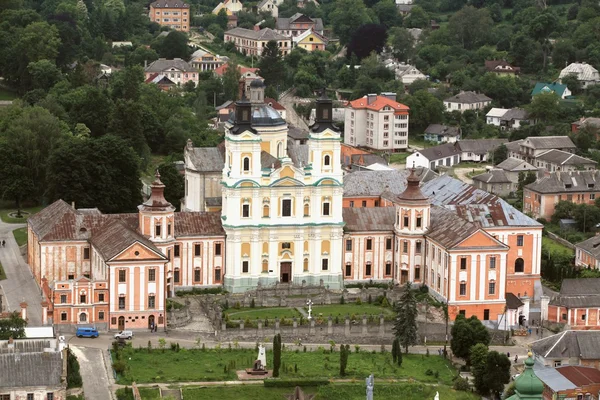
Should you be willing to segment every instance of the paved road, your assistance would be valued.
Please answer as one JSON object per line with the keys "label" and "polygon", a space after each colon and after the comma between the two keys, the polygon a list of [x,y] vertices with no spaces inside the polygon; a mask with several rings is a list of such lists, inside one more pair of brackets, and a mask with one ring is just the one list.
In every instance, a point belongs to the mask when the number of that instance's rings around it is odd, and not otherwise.
{"label": "paved road", "polygon": [[475,170],[477,170],[477,168],[454,168],[454,173],[457,179],[458,179],[468,184],[473,184],[473,180],[469,177],[467,175]]}
{"label": "paved road", "polygon": [[286,119],[289,124],[293,125],[298,128],[304,130],[308,131],[308,126],[306,122],[297,114],[294,108],[294,90],[287,92],[279,98],[279,103],[286,108]]}
{"label": "paved road", "polygon": [[26,226],[25,224],[11,224],[5,223],[0,220],[0,240],[6,240],[6,246],[0,249],[0,261],[7,276],[6,280],[0,281],[0,285],[4,293],[4,309],[10,311],[20,311],[20,302],[25,301],[28,305],[28,324],[31,326],[41,326],[41,294],[40,289],[34,279],[29,267],[23,259],[18,246],[11,231]]}
{"label": "paved road", "polygon": [[70,348],[77,358],[80,365],[80,372],[83,382],[83,388],[86,400],[111,400],[112,394],[110,389],[111,383],[108,377],[103,353],[107,351],[95,348],[75,346],[70,344]]}

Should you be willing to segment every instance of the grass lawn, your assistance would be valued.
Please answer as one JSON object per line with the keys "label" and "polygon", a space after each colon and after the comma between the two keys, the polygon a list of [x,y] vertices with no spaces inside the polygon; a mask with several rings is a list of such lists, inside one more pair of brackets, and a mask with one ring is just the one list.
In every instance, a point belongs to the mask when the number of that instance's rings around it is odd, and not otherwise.
{"label": "grass lawn", "polygon": [[36,207],[22,208],[22,211],[28,212],[30,214],[23,214],[23,218],[15,218],[8,215],[17,211],[15,208],[8,208],[0,210],[0,217],[4,223],[23,223],[27,222],[28,217],[40,211],[43,208],[40,206]]}
{"label": "grass lawn", "polygon": [[321,314],[325,317],[330,315],[335,316],[342,316],[351,315],[362,316],[363,314],[372,315],[378,315],[382,313],[385,315],[394,315],[394,312],[391,308],[383,307],[373,304],[364,303],[360,305],[351,303],[347,304],[337,304],[318,306],[313,306],[313,315],[317,316],[317,315]]}
{"label": "grass lawn", "polygon": [[391,164],[396,163],[400,164],[404,164],[405,163],[407,158],[411,153],[405,152],[400,152],[398,153],[394,153],[390,155],[389,162]]}
{"label": "grass lawn", "polygon": [[0,264],[0,280],[3,280],[7,278],[6,275],[5,271],[4,271],[1,262]]}
{"label": "grass lawn", "polygon": [[16,93],[15,93],[4,88],[0,87],[0,100],[5,101],[9,100],[8,101],[16,99],[17,97]]}
{"label": "grass lawn", "polygon": [[[123,357],[128,367],[124,377],[119,377],[119,383],[127,384],[133,381],[139,383],[238,380],[234,371],[250,367],[256,356],[255,349],[228,350],[225,344],[221,350],[182,349],[178,352],[168,349],[163,352],[158,349],[149,350],[127,348],[123,350]],[[391,353],[371,353],[362,351],[358,353],[352,352],[349,357],[346,378],[363,379],[373,372],[377,378],[411,379],[421,382],[451,385],[455,370],[447,361],[440,357],[408,354],[403,356],[403,363],[401,367],[392,364]],[[288,348],[282,354],[282,378],[339,378],[339,353],[326,350],[303,353],[299,347],[299,352]],[[273,352],[267,351],[267,366],[272,366]]]}
{"label": "grass lawn", "polygon": [[542,237],[543,251],[548,251],[552,254],[561,253],[571,257],[574,256],[574,250],[571,249],[548,237]]}
{"label": "grass lawn", "polygon": [[[417,383],[400,383],[392,384],[377,382],[376,376],[373,398],[379,400],[397,399],[408,400],[414,400],[433,399],[438,391],[442,400],[474,400],[479,398],[471,393],[455,391],[449,387],[441,385],[435,386],[428,386]],[[213,398],[219,398],[219,400],[235,400],[239,399],[250,400],[281,400],[286,395],[293,393],[294,388],[266,388],[260,385],[252,386],[211,387],[195,388],[183,388],[183,395],[186,400],[197,400]],[[306,394],[316,394],[314,400],[363,400],[365,396],[365,383],[354,383],[352,384],[333,384],[316,388],[314,387],[302,388]]]}
{"label": "grass lawn", "polygon": [[301,315],[295,308],[283,307],[268,308],[258,307],[256,308],[239,308],[241,309],[230,308],[225,311],[230,320],[245,320],[247,317],[251,320],[258,319],[263,319],[287,318],[300,317]]}
{"label": "grass lawn", "polygon": [[28,235],[26,226],[22,228],[14,229],[13,234],[18,245],[18,246],[22,246],[26,244],[27,244]]}
{"label": "grass lawn", "polygon": [[160,399],[160,393],[158,388],[152,388],[140,387],[139,390],[140,395],[143,400],[149,400]]}
{"label": "grass lawn", "polygon": [[467,173],[467,175],[470,179],[471,178],[477,175],[485,173],[487,171],[484,169],[477,169]]}

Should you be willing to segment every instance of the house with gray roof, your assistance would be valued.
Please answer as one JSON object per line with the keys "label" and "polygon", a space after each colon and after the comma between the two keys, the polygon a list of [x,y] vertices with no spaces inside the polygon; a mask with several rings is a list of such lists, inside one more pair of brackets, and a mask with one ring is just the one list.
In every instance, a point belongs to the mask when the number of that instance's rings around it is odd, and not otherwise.
{"label": "house with gray roof", "polygon": [[462,91],[456,95],[452,96],[448,98],[444,99],[444,105],[447,112],[456,111],[463,112],[467,110],[478,110],[482,109],[486,107],[491,103],[492,99],[482,94],[470,91]]}
{"label": "house with gray roof", "polygon": [[488,170],[484,173],[474,176],[473,177],[473,185],[478,188],[501,196],[507,196],[511,193],[517,190],[516,184],[511,181],[504,170],[496,168]]}
{"label": "house with gray roof", "polygon": [[[600,330],[599,316],[598,311],[600,307],[600,278],[581,278],[577,279],[564,279],[561,285],[560,293],[550,299],[547,310],[542,310],[544,315],[548,315],[548,320],[553,323],[563,324],[575,329]],[[580,253],[593,254],[598,253],[594,247],[598,241],[587,241],[577,244],[576,251]],[[586,259],[579,254],[579,258],[580,262]]]}
{"label": "house with gray roof", "polygon": [[144,70],[146,81],[151,77],[159,76],[163,76],[178,85],[182,85],[190,81],[197,85],[199,80],[199,73],[197,68],[195,68],[190,64],[184,60],[177,58],[169,60],[161,58],[146,66]]}
{"label": "house with gray roof", "polygon": [[571,132],[576,133],[581,129],[589,129],[596,132],[596,137],[598,140],[598,131],[600,128],[600,118],[594,117],[582,117],[580,120],[576,121],[571,124]]}
{"label": "house with gray roof", "polygon": [[301,13],[297,13],[288,18],[278,18],[276,22],[275,31],[280,34],[290,38],[298,36],[311,29],[321,35],[323,35],[324,27],[323,22],[321,18],[311,18]]}
{"label": "house with gray roof", "polygon": [[553,149],[556,149],[571,153],[575,153],[577,147],[568,136],[533,136],[522,140],[507,143],[508,156],[523,160],[535,166],[537,157],[546,152]]}
{"label": "house with gray roof", "polygon": [[236,50],[245,55],[259,56],[260,57],[266,45],[270,41],[276,41],[279,49],[282,55],[287,55],[291,50],[292,46],[292,42],[291,38],[281,34],[276,31],[269,28],[266,28],[258,30],[237,27],[224,32],[224,42],[230,42],[234,44],[236,48]]}
{"label": "house with gray roof", "polygon": [[64,346],[64,342],[60,342],[56,339],[13,339],[0,341],[0,399],[27,399],[31,398],[48,399],[66,399],[67,377],[67,350]]}
{"label": "house with gray roof", "polygon": [[460,149],[457,145],[457,143],[445,143],[443,144],[423,149],[415,152],[406,158],[406,165],[409,167],[419,167],[433,169],[440,167],[451,167],[456,164],[460,163],[461,159],[460,160],[461,153]]}
{"label": "house with gray roof", "polygon": [[600,361],[600,331],[574,330],[566,330],[566,331],[535,341],[531,343],[531,348],[534,354],[536,361],[545,366],[556,367],[567,365],[597,366]]}
{"label": "house with gray roof", "polygon": [[598,70],[591,65],[585,62],[581,63],[574,62],[570,64],[564,68],[561,72],[559,76],[559,81],[570,75],[574,75],[581,84],[584,89],[588,88],[590,86],[595,85],[600,83],[600,74]]}
{"label": "house with gray roof", "polygon": [[588,239],[578,243],[575,246],[575,263],[577,266],[594,269],[600,269],[600,235],[595,235]]}
{"label": "house with gray roof", "polygon": [[524,211],[531,214],[536,218],[543,218],[547,219],[551,218],[554,213],[555,205],[560,201],[566,201],[578,204],[587,204],[591,205],[595,204],[595,199],[600,197],[600,171],[594,170],[586,171],[552,172],[536,181],[525,186],[523,190],[523,203]]}
{"label": "house with gray roof", "polygon": [[[186,181],[186,191],[188,185],[200,185],[203,189],[200,191],[187,192],[189,197],[199,196],[195,202],[201,206],[199,209],[191,209],[196,211],[206,211],[208,208],[206,204],[210,201],[214,202],[222,198],[221,182],[222,178],[222,173],[225,161],[224,146],[210,147],[194,147],[192,141],[188,140],[184,153],[184,162],[188,177]],[[185,197],[181,205],[181,210],[189,210],[190,208],[185,203]],[[188,180],[195,180],[193,182]]]}
{"label": "house with gray roof", "polygon": [[535,163],[538,168],[544,169],[548,172],[566,171],[596,170],[597,162],[593,160],[579,156],[575,154],[556,149],[552,149],[537,156]]}
{"label": "house with gray roof", "polygon": [[439,143],[454,143],[461,139],[461,131],[460,127],[456,126],[450,126],[439,124],[430,124],[426,129],[424,133],[424,140]]}
{"label": "house with gray roof", "polygon": [[507,142],[507,139],[474,139],[470,140],[461,140],[456,143],[461,152],[460,161],[465,161],[484,162],[488,161],[490,154],[499,146]]}

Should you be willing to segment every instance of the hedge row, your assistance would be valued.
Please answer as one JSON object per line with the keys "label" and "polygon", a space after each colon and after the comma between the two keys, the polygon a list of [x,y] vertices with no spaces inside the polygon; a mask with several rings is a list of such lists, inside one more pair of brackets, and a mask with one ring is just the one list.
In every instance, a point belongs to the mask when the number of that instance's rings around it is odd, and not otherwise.
{"label": "hedge row", "polygon": [[331,383],[328,379],[323,379],[315,378],[311,379],[307,378],[303,379],[282,379],[268,378],[264,380],[264,387],[278,388],[297,387],[295,386],[306,387],[312,387],[328,385]]}

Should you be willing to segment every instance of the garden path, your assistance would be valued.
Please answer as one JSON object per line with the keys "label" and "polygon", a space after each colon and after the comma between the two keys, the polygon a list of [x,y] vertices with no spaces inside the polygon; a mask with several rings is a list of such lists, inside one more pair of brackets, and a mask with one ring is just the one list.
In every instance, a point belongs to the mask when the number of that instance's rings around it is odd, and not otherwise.
{"label": "garden path", "polygon": [[83,387],[86,400],[109,400],[114,397],[110,388],[110,382],[107,371],[107,366],[105,360],[105,356],[106,350],[88,347],[82,347],[70,345],[70,348],[78,359],[80,366],[80,372],[83,382]]}

